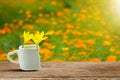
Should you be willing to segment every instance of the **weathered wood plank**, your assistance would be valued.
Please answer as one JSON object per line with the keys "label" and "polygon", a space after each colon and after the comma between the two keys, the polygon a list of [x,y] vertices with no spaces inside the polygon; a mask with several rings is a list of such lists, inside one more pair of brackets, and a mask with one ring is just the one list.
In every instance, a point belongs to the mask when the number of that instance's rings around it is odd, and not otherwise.
{"label": "weathered wood plank", "polygon": [[82,62],[65,62],[61,63],[47,62],[42,62],[42,67],[40,71],[22,71],[19,69],[19,65],[10,63],[8,62],[3,62],[1,63],[0,64],[0,79],[17,79],[22,78],[23,80],[27,78],[28,79],[37,79],[39,80],[45,78],[43,79],[47,79],[49,80],[54,78],[55,79],[66,79],[64,80],[68,79],[73,80],[73,78],[76,79],[87,79],[89,80],[93,79],[108,80],[117,79],[119,80],[120,78],[120,65],[119,61],[118,63],[110,63],[102,62],[98,63]]}
{"label": "weathered wood plank", "polygon": [[0,80],[120,80],[120,78],[0,78]]}

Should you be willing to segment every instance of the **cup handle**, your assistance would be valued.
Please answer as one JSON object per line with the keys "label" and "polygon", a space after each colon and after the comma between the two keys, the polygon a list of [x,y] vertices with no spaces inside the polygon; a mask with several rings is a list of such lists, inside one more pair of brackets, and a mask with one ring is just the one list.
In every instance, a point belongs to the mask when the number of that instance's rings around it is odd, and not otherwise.
{"label": "cup handle", "polygon": [[17,54],[18,52],[18,50],[14,50],[13,52],[9,52],[7,55],[8,60],[13,63],[18,64],[18,61],[14,61],[13,58],[12,60],[10,56],[14,54]]}

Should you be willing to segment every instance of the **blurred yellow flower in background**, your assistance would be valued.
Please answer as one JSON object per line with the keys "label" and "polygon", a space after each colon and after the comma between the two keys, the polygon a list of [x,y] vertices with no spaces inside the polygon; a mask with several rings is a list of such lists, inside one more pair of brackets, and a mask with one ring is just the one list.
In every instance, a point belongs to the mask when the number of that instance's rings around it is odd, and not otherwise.
{"label": "blurred yellow flower in background", "polygon": [[106,62],[116,62],[117,58],[116,60],[116,56],[110,55],[106,58]]}
{"label": "blurred yellow flower in background", "polygon": [[68,51],[70,49],[67,47],[62,48],[63,51]]}
{"label": "blurred yellow flower in background", "polygon": [[55,31],[51,30],[47,32],[46,35],[53,35],[55,33],[53,32]]}
{"label": "blurred yellow flower in background", "polygon": [[102,45],[106,46],[110,46],[111,44],[111,42],[109,41],[104,41],[104,44]]}
{"label": "blurred yellow flower in background", "polygon": [[88,61],[90,62],[100,62],[102,61],[98,58],[93,58]]}

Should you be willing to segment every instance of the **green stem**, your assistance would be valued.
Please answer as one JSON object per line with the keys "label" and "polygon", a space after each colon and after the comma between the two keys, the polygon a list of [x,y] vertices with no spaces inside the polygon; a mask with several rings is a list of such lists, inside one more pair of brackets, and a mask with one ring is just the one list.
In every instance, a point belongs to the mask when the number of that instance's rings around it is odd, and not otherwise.
{"label": "green stem", "polygon": [[36,48],[38,48],[39,44],[36,44]]}
{"label": "green stem", "polygon": [[24,48],[24,42],[22,45],[22,48]]}
{"label": "green stem", "polygon": [[22,45],[22,48],[24,48],[24,45]]}

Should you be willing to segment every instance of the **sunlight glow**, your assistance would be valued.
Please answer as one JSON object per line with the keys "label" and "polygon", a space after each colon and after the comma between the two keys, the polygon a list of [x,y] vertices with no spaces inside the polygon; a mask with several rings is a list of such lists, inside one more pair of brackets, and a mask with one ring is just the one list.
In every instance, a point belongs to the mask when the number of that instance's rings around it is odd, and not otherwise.
{"label": "sunlight glow", "polygon": [[120,15],[120,0],[114,0],[114,3],[112,3],[114,12],[118,15]]}

